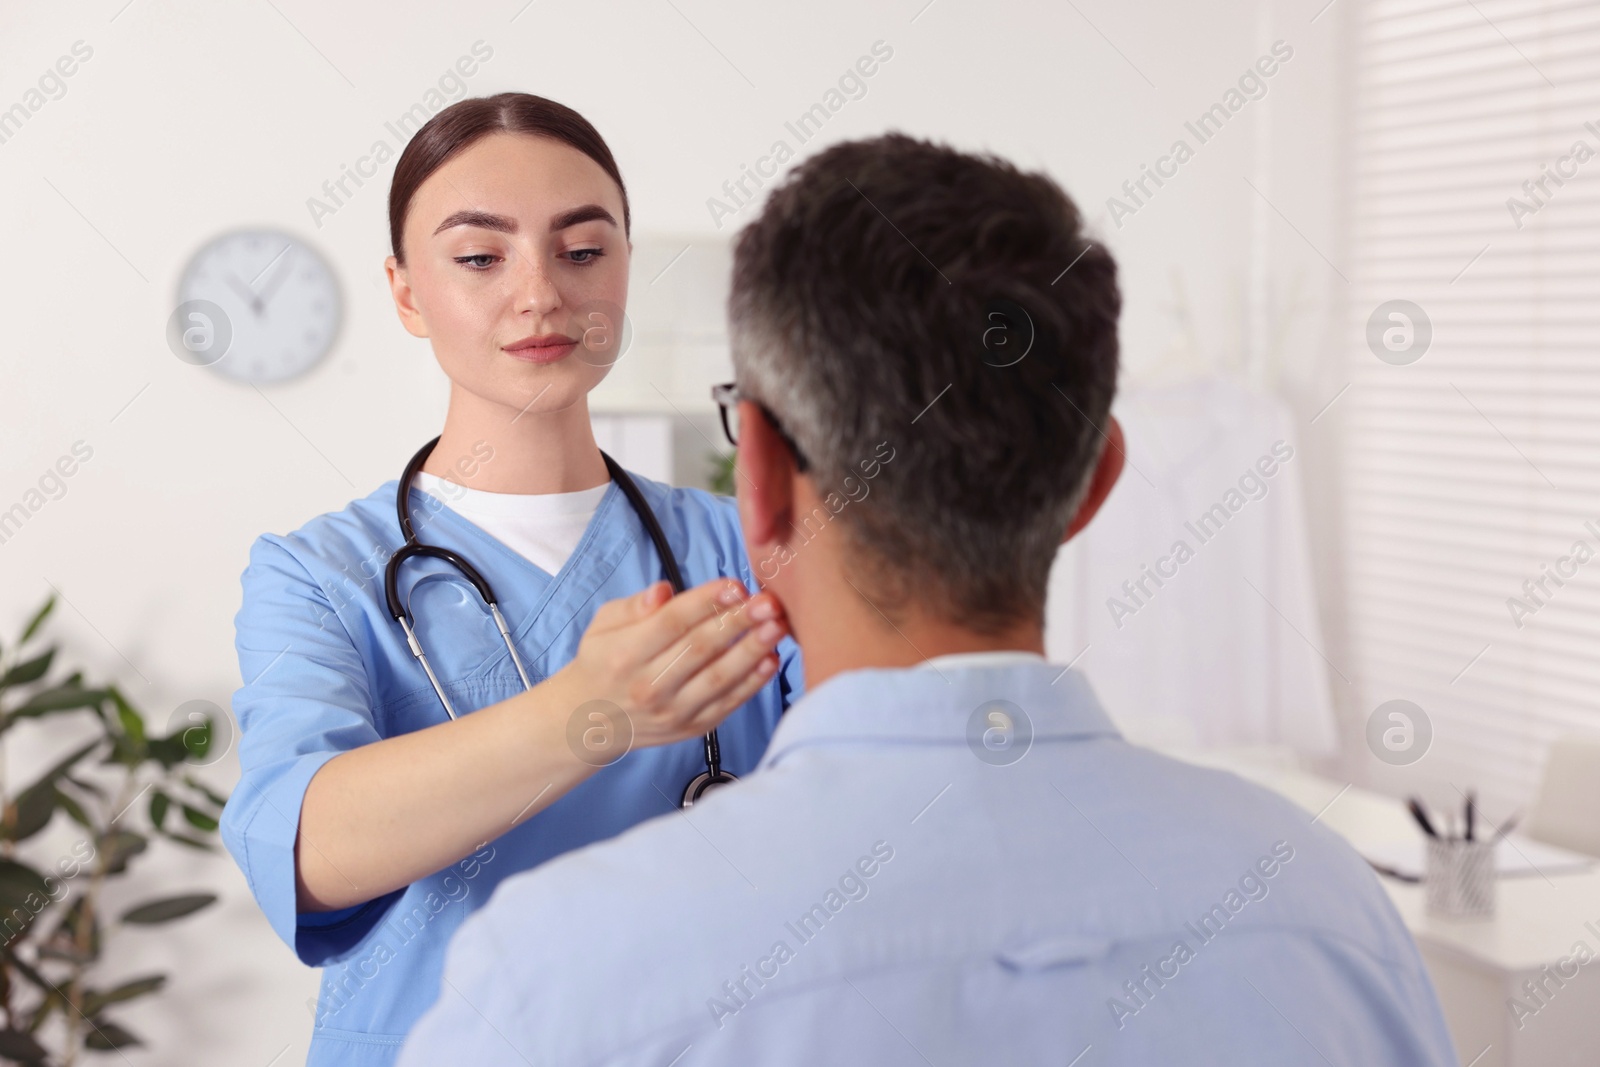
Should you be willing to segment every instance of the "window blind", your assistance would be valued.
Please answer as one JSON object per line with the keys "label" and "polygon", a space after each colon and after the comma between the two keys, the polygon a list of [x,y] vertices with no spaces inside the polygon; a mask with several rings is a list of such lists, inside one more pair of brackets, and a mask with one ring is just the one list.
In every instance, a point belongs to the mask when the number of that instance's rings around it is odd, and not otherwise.
{"label": "window blind", "polygon": [[1530,802],[1551,740],[1571,731],[1600,731],[1600,3],[1545,0],[1366,0],[1354,16],[1357,38],[1351,171],[1351,289],[1355,334],[1345,412],[1345,538],[1351,668],[1364,712],[1396,697],[1411,700],[1428,714],[1434,734],[1430,750],[1406,772],[1480,793],[1505,811]]}

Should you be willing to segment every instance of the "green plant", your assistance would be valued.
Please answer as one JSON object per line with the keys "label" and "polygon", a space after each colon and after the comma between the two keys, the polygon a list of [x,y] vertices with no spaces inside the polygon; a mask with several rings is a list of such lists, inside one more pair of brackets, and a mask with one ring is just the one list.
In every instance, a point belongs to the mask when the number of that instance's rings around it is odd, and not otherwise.
{"label": "green plant", "polygon": [[[141,1041],[109,1016],[108,1008],[160,991],[167,976],[153,973],[108,988],[94,980],[107,936],[120,926],[164,923],[190,915],[216,901],[213,893],[164,895],[123,910],[114,921],[102,914],[102,895],[109,879],[123,877],[156,835],[189,848],[215,852],[213,839],[225,798],[195,779],[189,766],[209,752],[216,727],[211,718],[163,737],[149,736],[143,716],[115,686],[89,687],[78,670],[52,682],[58,648],[31,645],[56,602],[52,595],[32,617],[13,648],[0,647],[0,739],[25,720],[91,719],[100,735],[76,747],[19,791],[0,781],[0,1020],[0,1059],[36,1067],[71,1067],[81,1050],[116,1050]],[[59,811],[84,831],[71,853],[42,870],[20,853],[19,846],[48,827]],[[147,830],[130,829],[128,811],[148,791]]]}
{"label": "green plant", "polygon": [[707,455],[709,488],[713,493],[729,496],[735,495],[734,473],[736,454],[732,452],[712,452]]}

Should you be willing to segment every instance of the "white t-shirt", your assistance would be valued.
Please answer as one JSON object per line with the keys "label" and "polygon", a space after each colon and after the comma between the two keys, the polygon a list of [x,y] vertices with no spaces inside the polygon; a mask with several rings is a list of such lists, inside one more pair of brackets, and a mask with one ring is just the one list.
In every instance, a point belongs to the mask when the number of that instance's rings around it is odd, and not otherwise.
{"label": "white t-shirt", "polygon": [[593,488],[567,493],[527,494],[496,493],[467,488],[420,470],[416,476],[415,487],[428,493],[551,575],[555,575],[574,551],[608,487],[609,481]]}

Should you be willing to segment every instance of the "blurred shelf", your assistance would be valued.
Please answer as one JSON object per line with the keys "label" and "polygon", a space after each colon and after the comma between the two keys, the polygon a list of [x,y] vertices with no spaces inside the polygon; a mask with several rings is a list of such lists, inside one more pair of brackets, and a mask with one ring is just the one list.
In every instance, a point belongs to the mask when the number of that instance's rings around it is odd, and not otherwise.
{"label": "blurred shelf", "polygon": [[733,378],[725,317],[733,250],[727,240],[708,236],[636,235],[630,267],[628,318],[632,334],[627,350],[602,383],[591,394],[590,407],[597,414],[668,414],[689,417],[716,413],[709,394],[712,385]]}

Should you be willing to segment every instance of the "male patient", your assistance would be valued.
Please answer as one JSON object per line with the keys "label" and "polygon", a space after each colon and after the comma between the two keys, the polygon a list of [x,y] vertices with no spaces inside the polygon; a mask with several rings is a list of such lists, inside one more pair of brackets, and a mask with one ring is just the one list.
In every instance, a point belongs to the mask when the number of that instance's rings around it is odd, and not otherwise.
{"label": "male patient", "polygon": [[1085,236],[1077,208],[1049,178],[901,135],[833,146],[795,169],[737,241],[730,308],[737,385],[738,507],[755,572],[781,599],[804,654],[807,693],[781,721],[758,772],[694,805],[505,881],[452,941],[438,1002],[412,1031],[401,1065],[1008,1065],[1017,1064],[1444,1065],[1456,1062],[1434,993],[1413,944],[1370,869],[1305,811],[1236,777],[1165,758],[1124,741],[1080,674],[1043,658],[1045,585],[1058,544],[1090,521],[1122,469],[1121,431],[1108,412],[1117,378],[1119,293],[1113,258]]}

